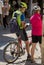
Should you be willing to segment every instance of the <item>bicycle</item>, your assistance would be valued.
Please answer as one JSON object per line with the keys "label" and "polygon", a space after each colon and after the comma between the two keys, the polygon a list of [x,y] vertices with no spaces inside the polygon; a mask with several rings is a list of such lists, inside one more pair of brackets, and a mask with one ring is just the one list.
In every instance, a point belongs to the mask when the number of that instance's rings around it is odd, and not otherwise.
{"label": "bicycle", "polygon": [[[23,48],[19,46],[21,45],[18,45],[18,41],[19,40],[15,39],[17,41],[10,41],[9,44],[6,45],[4,49],[3,54],[4,60],[8,63],[12,63],[17,60],[19,56],[21,56],[25,54],[25,47]],[[18,48],[20,48],[20,51],[18,51]]]}
{"label": "bicycle", "polygon": [[[8,42],[10,43],[6,45],[4,49],[3,54],[4,60],[8,63],[12,63],[16,61],[19,57],[20,55],[20,57],[25,54],[25,47],[23,48],[19,46],[21,45],[18,45],[18,39],[17,39],[14,41]],[[18,51],[18,48],[20,48],[20,51]],[[36,50],[37,51],[38,51],[37,47]],[[30,35],[29,39],[31,37]],[[31,48],[31,43],[30,46]]]}
{"label": "bicycle", "polygon": [[[4,60],[8,63],[12,63],[18,59],[18,57],[25,54],[25,48],[20,47],[20,45],[18,45],[18,39],[17,39],[14,41],[8,42],[10,43],[6,45],[4,49],[3,54]],[[20,51],[18,51],[18,48],[20,48]]]}

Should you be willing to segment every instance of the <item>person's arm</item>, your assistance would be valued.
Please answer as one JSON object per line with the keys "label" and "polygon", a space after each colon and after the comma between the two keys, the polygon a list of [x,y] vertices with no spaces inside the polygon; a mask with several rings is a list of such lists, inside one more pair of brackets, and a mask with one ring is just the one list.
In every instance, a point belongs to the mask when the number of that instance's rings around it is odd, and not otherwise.
{"label": "person's arm", "polygon": [[29,19],[31,26],[32,24],[33,21],[32,20],[34,16],[32,15]]}
{"label": "person's arm", "polygon": [[2,12],[4,9],[4,5],[2,1],[1,0],[2,8]]}
{"label": "person's arm", "polygon": [[2,16],[5,17],[4,13],[5,9],[4,4],[2,1]]}
{"label": "person's arm", "polygon": [[11,6],[9,4],[8,8],[8,12],[10,10]]}
{"label": "person's arm", "polygon": [[21,24],[24,29],[26,26],[24,21],[21,21]]}
{"label": "person's arm", "polygon": [[23,28],[26,28],[26,26],[25,23],[26,25],[25,20],[25,16],[23,15],[21,15],[21,24]]}

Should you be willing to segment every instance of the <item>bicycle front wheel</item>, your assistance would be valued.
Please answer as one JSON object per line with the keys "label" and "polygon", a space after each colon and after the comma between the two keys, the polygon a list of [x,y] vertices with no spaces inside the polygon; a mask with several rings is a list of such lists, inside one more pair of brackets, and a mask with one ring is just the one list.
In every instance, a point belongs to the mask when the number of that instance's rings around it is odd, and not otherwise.
{"label": "bicycle front wheel", "polygon": [[8,63],[12,63],[18,59],[19,53],[17,52],[18,50],[18,43],[16,42],[9,42],[9,43],[4,49],[3,56],[6,62]]}

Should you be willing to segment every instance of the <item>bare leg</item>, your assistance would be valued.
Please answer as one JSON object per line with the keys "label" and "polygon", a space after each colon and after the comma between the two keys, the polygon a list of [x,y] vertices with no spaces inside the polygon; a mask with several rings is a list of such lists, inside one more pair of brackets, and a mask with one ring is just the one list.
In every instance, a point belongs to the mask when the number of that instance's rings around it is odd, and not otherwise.
{"label": "bare leg", "polygon": [[36,43],[32,43],[31,54],[31,59],[34,59],[34,52],[36,47]]}
{"label": "bare leg", "polygon": [[20,36],[19,35],[18,40],[19,46],[22,47],[22,41]]}
{"label": "bare leg", "polygon": [[18,50],[16,51],[20,52],[20,47],[22,47],[22,41],[19,35],[18,40]]}
{"label": "bare leg", "polygon": [[42,51],[42,45],[40,43],[40,48]]}
{"label": "bare leg", "polygon": [[27,54],[31,55],[29,53],[30,50],[29,45],[30,44],[29,41],[25,41],[26,45]]}
{"label": "bare leg", "polygon": [[40,44],[41,56],[42,58],[42,45]]}

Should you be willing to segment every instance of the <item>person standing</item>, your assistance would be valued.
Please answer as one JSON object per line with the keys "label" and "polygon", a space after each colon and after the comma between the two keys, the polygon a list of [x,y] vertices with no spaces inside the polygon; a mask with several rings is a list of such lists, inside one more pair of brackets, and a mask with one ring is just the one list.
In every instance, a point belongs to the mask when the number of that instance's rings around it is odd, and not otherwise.
{"label": "person standing", "polygon": [[9,0],[5,0],[4,3],[3,15],[3,23],[5,29],[8,25],[8,19],[10,7]]}
{"label": "person standing", "polygon": [[39,42],[40,46],[41,49],[42,47],[41,48],[42,38],[42,24],[41,13],[40,15],[41,8],[38,6],[34,6],[33,9],[33,14],[30,18],[30,20],[32,27],[32,44],[31,55],[31,59],[33,63],[34,61],[34,53],[36,46],[37,42]]}
{"label": "person standing", "polygon": [[31,57],[29,53],[29,44],[30,44],[28,40],[27,35],[25,29],[27,26],[26,25],[25,18],[25,14],[24,13],[27,8],[27,4],[24,2],[20,2],[19,7],[19,9],[14,12],[13,11],[13,15],[12,18],[17,17],[17,21],[19,29],[19,30],[16,34],[18,38],[19,45],[21,45],[21,41],[23,40],[24,41],[26,45],[27,55],[27,59],[28,61]]}

